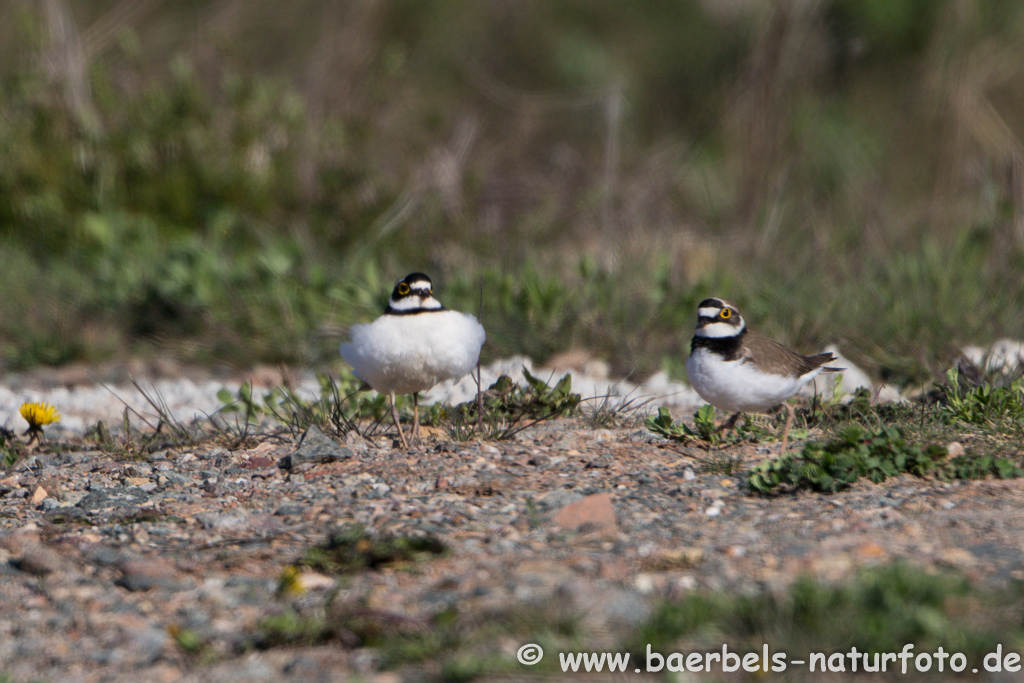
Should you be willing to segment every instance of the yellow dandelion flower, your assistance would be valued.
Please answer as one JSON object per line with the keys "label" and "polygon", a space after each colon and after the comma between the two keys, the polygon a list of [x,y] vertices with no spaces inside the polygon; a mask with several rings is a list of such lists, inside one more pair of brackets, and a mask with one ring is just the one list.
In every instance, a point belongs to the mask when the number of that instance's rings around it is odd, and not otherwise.
{"label": "yellow dandelion flower", "polygon": [[281,572],[278,581],[278,595],[295,595],[300,594],[305,591],[305,587],[302,582],[301,569],[293,565],[287,565]]}
{"label": "yellow dandelion flower", "polygon": [[26,433],[34,436],[41,433],[43,426],[60,421],[61,417],[56,408],[50,404],[45,402],[37,402],[33,403],[25,403],[21,406],[20,411],[21,416],[27,421],[29,426]]}

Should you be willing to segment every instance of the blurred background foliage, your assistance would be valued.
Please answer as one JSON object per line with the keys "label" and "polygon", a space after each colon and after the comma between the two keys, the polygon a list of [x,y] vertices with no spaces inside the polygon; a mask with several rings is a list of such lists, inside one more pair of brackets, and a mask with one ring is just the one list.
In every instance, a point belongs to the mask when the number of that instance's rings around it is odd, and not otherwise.
{"label": "blurred background foliage", "polygon": [[0,360],[8,369],[153,354],[240,368],[258,362],[332,364],[347,326],[378,314],[394,282],[412,269],[429,272],[447,306],[479,313],[490,335],[485,360],[522,351],[538,360],[577,347],[608,361],[617,375],[681,371],[699,299],[724,295],[740,304],[751,326],[809,352],[831,341],[879,378],[902,384],[926,381],[947,366],[959,345],[1024,334],[1024,4],[1016,0],[587,0],[298,0],[285,4],[268,0],[10,0],[0,5]]}

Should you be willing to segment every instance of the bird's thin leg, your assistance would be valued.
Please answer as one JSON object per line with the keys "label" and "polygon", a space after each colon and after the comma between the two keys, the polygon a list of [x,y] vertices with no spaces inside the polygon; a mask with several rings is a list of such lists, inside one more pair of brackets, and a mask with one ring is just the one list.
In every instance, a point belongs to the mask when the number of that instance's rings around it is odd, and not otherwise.
{"label": "bird's thin leg", "polygon": [[395,394],[392,390],[389,394],[391,405],[391,410],[394,423],[399,435],[400,441],[404,449],[408,450],[409,446],[406,440],[401,426],[395,402]]}
{"label": "bird's thin leg", "polygon": [[478,434],[482,433],[483,419],[482,415],[483,409],[482,393],[481,364],[479,357],[478,356],[476,381],[477,387],[477,406],[478,410],[477,425]]}
{"label": "bird's thin leg", "polygon": [[786,408],[787,414],[786,422],[784,427],[782,439],[781,449],[780,453],[784,453],[786,450],[788,442],[788,436],[794,417],[794,407],[787,402],[782,404]]}
{"label": "bird's thin leg", "polygon": [[411,440],[414,442],[418,442],[420,429],[418,414],[418,392],[413,392],[414,412],[414,417],[411,435]]}

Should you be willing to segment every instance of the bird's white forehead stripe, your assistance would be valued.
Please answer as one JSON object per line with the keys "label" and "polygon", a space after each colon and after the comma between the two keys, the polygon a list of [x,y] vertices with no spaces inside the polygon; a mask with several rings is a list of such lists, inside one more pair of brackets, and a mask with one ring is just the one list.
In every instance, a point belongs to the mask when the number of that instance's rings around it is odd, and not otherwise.
{"label": "bird's white forehead stripe", "polygon": [[723,322],[715,322],[699,327],[695,332],[696,336],[711,338],[719,338],[732,337],[739,334],[743,327]]}
{"label": "bird's white forehead stripe", "polygon": [[721,309],[717,308],[706,307],[698,309],[698,315],[701,317],[716,317],[719,313]]}
{"label": "bird's white forehead stripe", "polygon": [[441,303],[432,297],[427,298],[422,300],[418,297],[404,297],[399,299],[392,299],[389,303],[390,307],[395,310],[408,310],[431,309],[436,309],[441,308]]}

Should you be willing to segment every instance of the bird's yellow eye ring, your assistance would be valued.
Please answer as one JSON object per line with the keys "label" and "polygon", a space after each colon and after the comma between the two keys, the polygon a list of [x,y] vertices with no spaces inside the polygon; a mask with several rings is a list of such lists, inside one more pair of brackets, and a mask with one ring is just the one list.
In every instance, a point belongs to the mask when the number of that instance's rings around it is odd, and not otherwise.
{"label": "bird's yellow eye ring", "polygon": [[724,308],[720,313],[720,317],[723,319],[729,319],[731,316],[731,310],[727,308]]}
{"label": "bird's yellow eye ring", "polygon": [[406,295],[410,293],[410,288],[406,283],[402,282],[397,286],[397,291],[399,295]]}

